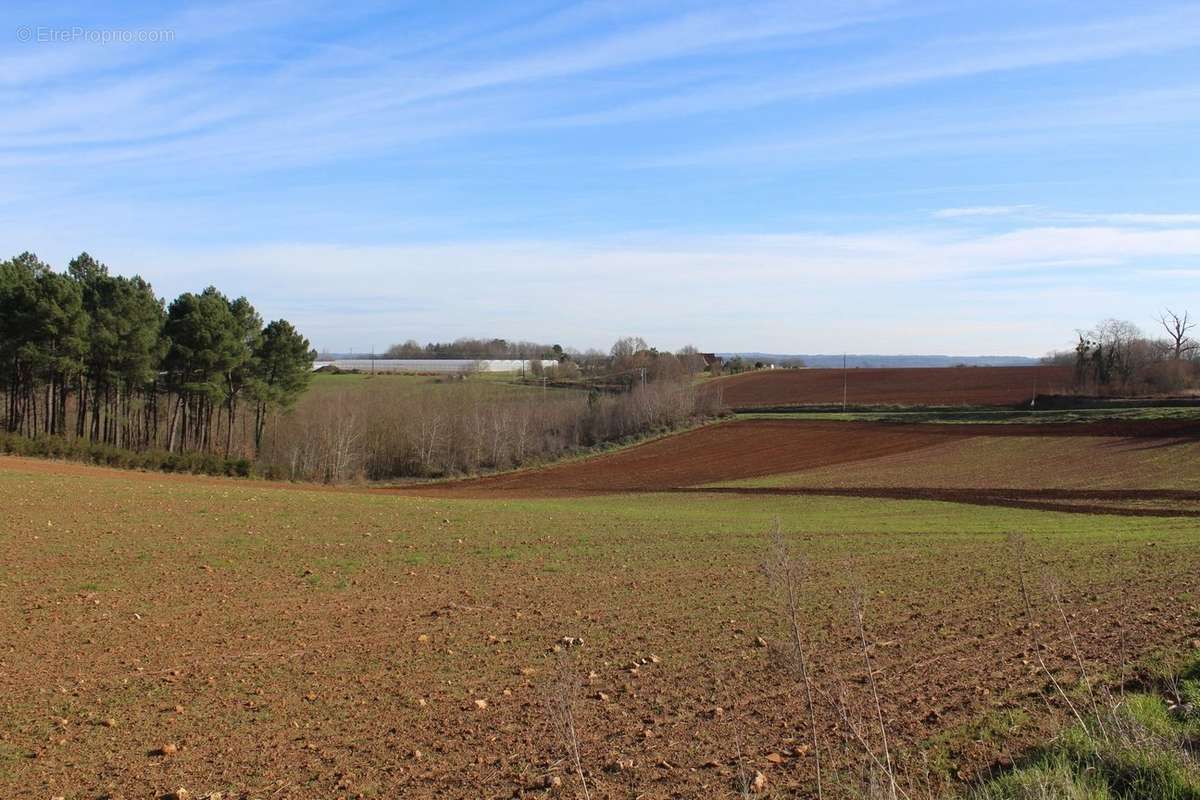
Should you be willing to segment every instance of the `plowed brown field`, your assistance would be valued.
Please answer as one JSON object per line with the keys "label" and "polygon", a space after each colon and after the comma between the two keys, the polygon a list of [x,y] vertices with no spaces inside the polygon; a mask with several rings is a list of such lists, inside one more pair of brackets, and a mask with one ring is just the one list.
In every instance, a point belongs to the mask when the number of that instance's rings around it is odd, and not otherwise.
{"label": "plowed brown field", "polygon": [[[631,492],[716,491],[724,493],[858,496],[900,499],[919,499],[1083,513],[1103,513],[1140,516],[1200,516],[1200,432],[1192,422],[1160,421],[1077,424],[893,424],[753,419],[713,425],[598,457],[537,470],[525,470],[487,478],[421,486],[399,490],[434,496],[485,497],[541,497]],[[985,457],[972,459],[972,452],[982,452]]]}
{"label": "plowed brown field", "polygon": [[845,379],[846,399],[850,406],[955,406],[959,405],[1010,406],[1029,402],[1035,391],[1042,394],[1065,393],[1071,381],[1071,369],[1062,367],[1030,367],[900,368],[868,368],[847,370],[815,369],[759,371],[715,379],[706,385],[711,390],[719,390],[725,403],[733,409],[842,404]]}
{"label": "plowed brown field", "polygon": [[487,496],[510,493],[515,495],[580,494],[663,490],[781,473],[905,452],[935,445],[955,436],[955,432],[938,426],[860,426],[835,423],[753,420],[712,425],[601,456],[535,470],[518,471],[492,477],[421,487],[416,491]]}

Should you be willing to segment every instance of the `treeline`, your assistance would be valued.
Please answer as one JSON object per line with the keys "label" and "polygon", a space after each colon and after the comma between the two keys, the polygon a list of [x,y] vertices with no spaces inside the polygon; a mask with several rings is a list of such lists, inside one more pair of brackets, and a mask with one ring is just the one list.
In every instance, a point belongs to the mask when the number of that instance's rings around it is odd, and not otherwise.
{"label": "treeline", "polygon": [[260,446],[268,420],[293,404],[308,383],[313,357],[308,341],[285,319],[265,324],[246,298],[229,299],[214,288],[183,294],[167,305],[142,278],[111,275],[106,267],[85,252],[71,261],[65,273],[56,272],[30,252],[0,263],[0,392],[3,396],[2,428],[10,434],[84,441],[129,451],[202,452],[253,456]]}
{"label": "treeline", "polygon": [[[625,389],[655,381],[676,381],[694,377],[705,371],[719,370],[719,364],[710,364],[693,345],[684,346],[674,353],[651,346],[641,337],[631,336],[618,339],[607,352],[595,349],[583,351],[568,349],[559,357],[557,365],[546,369],[548,377],[564,380],[581,380],[595,386]],[[533,370],[536,378],[542,371],[541,366],[535,364]]]}
{"label": "treeline", "polygon": [[519,341],[512,342],[502,339],[461,338],[451,342],[430,342],[423,345],[412,339],[390,347],[383,353],[383,358],[406,359],[557,359],[565,353],[560,345],[547,345],[533,342]]}
{"label": "treeline", "polygon": [[[384,354],[384,358],[422,359],[426,358],[491,359],[531,360],[530,367],[534,376],[540,378],[544,374],[554,379],[574,380],[582,377],[628,387],[641,382],[644,376],[647,380],[693,376],[713,367],[693,346],[686,346],[674,353],[653,348],[641,337],[632,336],[618,339],[608,351],[595,349],[581,350],[560,345],[501,339],[461,338],[449,343],[429,343],[422,345],[413,340],[391,346]],[[540,361],[554,361],[554,366],[544,368]]]}
{"label": "treeline", "polygon": [[719,413],[720,399],[711,393],[701,394],[691,380],[660,379],[620,394],[563,392],[499,395],[485,383],[463,382],[399,396],[383,381],[312,393],[277,427],[264,446],[259,465],[267,474],[286,479],[331,482],[462,475],[547,461],[591,447],[656,432],[665,432]]}
{"label": "treeline", "polygon": [[1104,320],[1090,330],[1077,331],[1077,342],[1073,350],[1051,352],[1043,362],[1072,367],[1076,391],[1100,394],[1123,393],[1161,393],[1200,387],[1200,345],[1189,335],[1196,325],[1187,312],[1180,314],[1168,310],[1158,317],[1163,333],[1156,337],[1148,336],[1135,323],[1114,319]]}

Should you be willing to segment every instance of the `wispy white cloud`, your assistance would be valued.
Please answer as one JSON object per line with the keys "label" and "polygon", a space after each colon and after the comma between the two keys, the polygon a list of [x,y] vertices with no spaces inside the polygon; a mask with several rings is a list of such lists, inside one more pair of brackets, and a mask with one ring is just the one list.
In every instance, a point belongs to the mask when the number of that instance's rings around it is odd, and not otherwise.
{"label": "wispy white cloud", "polygon": [[1079,212],[1048,208],[1032,204],[984,206],[940,209],[931,213],[933,218],[942,220],[1011,218],[1016,217],[1026,223],[1071,223],[1083,225],[1103,225],[1145,227],[1191,227],[1200,226],[1200,213],[1090,212]]}
{"label": "wispy white cloud", "polygon": [[941,209],[934,212],[932,216],[937,219],[951,219],[981,217],[996,217],[1011,216],[1018,213],[1022,213],[1036,207],[1031,205],[1009,205],[1005,206],[979,206]]}
{"label": "wispy white cloud", "polygon": [[[67,158],[85,164],[175,162],[182,158],[219,170],[269,169],[368,156],[422,142],[509,131],[646,121],[700,113],[713,114],[1000,71],[1086,61],[1200,45],[1200,8],[1190,6],[1042,29],[906,42],[881,56],[835,68],[798,69],[767,79],[747,76],[742,57],[786,47],[797,54],[842,31],[866,28],[903,12],[895,3],[862,1],[857,3],[718,5],[617,14],[603,3],[574,14],[558,13],[519,27],[511,18],[482,19],[454,33],[414,30],[409,47],[370,32],[317,43],[299,37],[289,26],[294,18],[274,2],[191,11],[145,24],[177,31],[176,42],[153,46],[37,47],[0,58],[0,101],[24,111],[0,121],[0,169],[43,168]],[[886,153],[931,146],[954,147],[961,138],[986,148],[1001,129],[1010,146],[1017,130],[1035,130],[1018,115],[997,129],[994,117],[965,123],[956,118],[897,127],[866,123],[860,149],[883,142]],[[743,142],[670,155],[658,161],[749,158],[802,158],[828,138],[851,150],[856,136],[833,130],[799,132],[791,140]],[[1129,124],[1130,114],[1112,111],[1117,98],[1098,97],[1092,108],[1059,118],[1074,125]],[[1143,123],[1195,107],[1196,88],[1189,97],[1141,97]],[[563,81],[584,75],[614,75],[645,91],[606,91],[595,85],[587,97]],[[707,66],[659,70],[658,86],[649,82],[644,66],[688,63],[702,55]],[[619,22],[595,33],[584,23],[599,16]],[[494,39],[480,35],[498,26]],[[1055,123],[1044,117],[1042,131]]]}
{"label": "wispy white cloud", "polygon": [[1200,45],[1200,7],[1182,6],[1162,11],[1070,25],[1054,25],[1037,30],[934,39],[898,48],[892,53],[838,69],[798,70],[793,74],[768,79],[748,80],[741,75],[677,93],[601,111],[590,111],[561,118],[559,124],[616,124],[658,118],[743,110],[773,104],[879,90],[985,74],[1110,59],[1142,53],[1157,53]]}
{"label": "wispy white cloud", "polygon": [[773,133],[769,138],[744,137],[735,143],[676,148],[667,153],[642,156],[632,162],[633,166],[653,168],[802,165],[929,156],[940,158],[957,155],[1042,151],[1051,148],[1071,149],[1064,143],[1079,142],[1124,141],[1132,134],[1151,136],[1158,130],[1200,125],[1200,83],[1115,92],[1102,88],[1017,105],[984,97],[974,104],[957,104],[950,108],[923,109],[865,114],[848,121],[805,123],[786,134]]}

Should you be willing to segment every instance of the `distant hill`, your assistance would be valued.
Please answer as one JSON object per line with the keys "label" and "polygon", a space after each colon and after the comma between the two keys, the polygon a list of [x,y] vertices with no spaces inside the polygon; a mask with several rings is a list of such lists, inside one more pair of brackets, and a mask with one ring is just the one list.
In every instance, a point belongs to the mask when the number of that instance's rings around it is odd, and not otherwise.
{"label": "distant hill", "polygon": [[[1039,359],[1020,356],[974,356],[849,354],[845,356],[846,366],[857,368],[878,368],[982,366],[1031,366],[1039,363]],[[843,364],[843,355],[809,354],[786,354],[751,352],[732,353],[728,352],[717,354],[726,359],[739,356],[746,360],[780,364],[790,361],[801,360],[809,367],[826,368],[840,368]]]}

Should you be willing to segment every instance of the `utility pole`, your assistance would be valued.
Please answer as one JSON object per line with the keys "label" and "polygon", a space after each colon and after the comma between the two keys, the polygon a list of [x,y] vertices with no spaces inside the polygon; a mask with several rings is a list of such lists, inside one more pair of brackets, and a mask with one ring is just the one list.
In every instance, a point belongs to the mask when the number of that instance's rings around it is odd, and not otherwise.
{"label": "utility pole", "polygon": [[845,414],[847,410],[848,384],[847,359],[846,352],[843,355],[843,397],[842,410]]}
{"label": "utility pole", "polygon": [[371,345],[371,373],[373,377],[375,374],[375,350],[374,345]]}
{"label": "utility pole", "polygon": [[641,379],[641,384],[643,389],[645,389],[646,383],[646,368],[644,367],[639,368]]}

